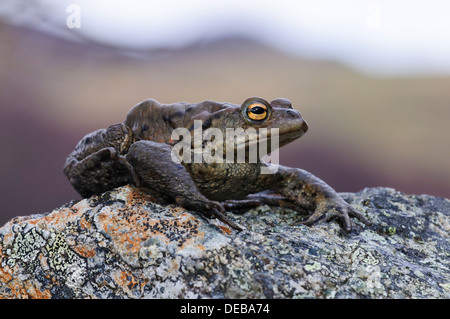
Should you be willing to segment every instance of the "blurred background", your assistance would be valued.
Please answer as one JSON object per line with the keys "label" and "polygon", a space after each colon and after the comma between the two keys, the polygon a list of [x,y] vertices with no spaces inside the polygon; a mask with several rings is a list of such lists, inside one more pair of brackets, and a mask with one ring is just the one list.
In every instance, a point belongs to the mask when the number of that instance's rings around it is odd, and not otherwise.
{"label": "blurred background", "polygon": [[310,129],[304,137],[282,148],[280,154],[280,164],[303,168],[323,179],[338,191],[358,191],[365,187],[386,186],[408,193],[450,197],[450,18],[450,3],[444,0],[410,1],[321,0],[309,1],[180,0],[176,1],[52,0],[1,0],[0,9],[0,226],[14,216],[48,212],[71,200],[80,198],[61,172],[66,157],[85,134],[124,120],[129,108],[146,98],[154,98],[163,103],[212,100],[241,104],[248,97],[257,96],[270,100],[280,97],[287,97],[308,122]]}

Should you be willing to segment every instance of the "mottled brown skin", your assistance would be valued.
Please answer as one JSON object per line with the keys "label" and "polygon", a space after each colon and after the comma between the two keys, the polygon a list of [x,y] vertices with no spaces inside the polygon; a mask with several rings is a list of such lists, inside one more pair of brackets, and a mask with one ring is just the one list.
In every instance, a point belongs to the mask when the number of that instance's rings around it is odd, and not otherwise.
{"label": "mottled brown skin", "polygon": [[[187,128],[193,135],[194,127],[194,120],[202,120],[204,130],[210,128],[219,128],[225,134],[226,128],[279,128],[279,147],[301,137],[309,127],[287,99],[277,99],[269,103],[259,98],[249,98],[241,106],[232,104],[207,101],[196,104],[182,103],[163,105],[152,99],[141,102],[130,110],[124,123],[116,124],[89,134],[84,137],[69,156],[64,167],[64,173],[77,191],[85,198],[129,183],[148,188],[152,193],[167,201],[174,201],[180,206],[195,210],[209,217],[216,217],[239,231],[241,227],[226,217],[226,210],[236,211],[266,204],[292,208],[302,212],[309,211],[313,213],[301,224],[310,225],[323,220],[327,221],[336,216],[340,218],[346,231],[351,231],[350,217],[355,217],[367,225],[371,225],[368,220],[340,197],[333,189],[320,179],[301,169],[279,166],[275,174],[261,174],[261,167],[270,165],[259,160],[255,163],[248,162],[242,163],[175,163],[171,156],[172,148],[179,140],[172,140],[172,131],[177,128]],[[267,195],[267,192],[276,193],[282,196]],[[239,145],[248,149],[248,143]],[[252,110],[255,105],[260,107]]]}

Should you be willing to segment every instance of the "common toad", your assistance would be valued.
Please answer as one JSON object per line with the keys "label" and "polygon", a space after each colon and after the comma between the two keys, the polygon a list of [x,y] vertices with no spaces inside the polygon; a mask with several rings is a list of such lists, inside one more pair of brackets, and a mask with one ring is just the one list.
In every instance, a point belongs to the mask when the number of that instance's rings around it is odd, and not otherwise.
{"label": "common toad", "polygon": [[[197,211],[211,218],[215,217],[238,230],[243,229],[226,216],[226,210],[233,211],[265,204],[289,207],[303,212],[307,210],[312,213],[300,224],[311,225],[320,221],[327,221],[338,215],[346,231],[351,231],[350,217],[355,217],[367,225],[371,224],[363,215],[346,202],[327,184],[305,170],[287,167],[263,161],[261,156],[276,150],[270,148],[276,136],[279,148],[305,134],[308,128],[299,111],[292,108],[290,101],[286,99],[276,99],[269,103],[261,98],[249,98],[241,105],[209,101],[193,104],[183,102],[164,105],[153,99],[146,100],[134,106],[128,113],[125,121],[86,135],[68,157],[63,172],[76,190],[84,197],[102,193],[113,188],[128,184],[144,187],[166,201],[174,202],[183,207]],[[259,151],[256,158],[250,158],[252,142],[264,140],[257,134],[263,131],[267,133],[265,141],[269,147],[266,152]],[[234,144],[219,143],[217,131],[224,137],[229,130],[241,128],[247,136],[232,135]],[[214,156],[212,161],[195,161],[196,156],[214,141],[216,148],[208,153]],[[194,139],[198,128],[204,132],[214,128],[216,133],[211,139]],[[239,149],[246,149],[244,161],[233,161],[225,160],[225,154],[239,155]],[[194,145],[190,152],[176,145]],[[177,139],[176,131],[189,133]],[[280,194],[275,197],[266,192]],[[182,139],[186,144],[178,144]],[[176,148],[178,152],[171,152]]]}

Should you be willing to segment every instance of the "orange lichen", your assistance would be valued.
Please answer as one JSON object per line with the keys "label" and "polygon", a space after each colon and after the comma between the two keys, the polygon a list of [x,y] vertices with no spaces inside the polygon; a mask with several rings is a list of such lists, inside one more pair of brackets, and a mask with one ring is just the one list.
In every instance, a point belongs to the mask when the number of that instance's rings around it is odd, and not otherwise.
{"label": "orange lichen", "polygon": [[138,189],[131,189],[128,193],[123,207],[113,211],[108,207],[103,208],[101,212],[97,215],[98,227],[107,233],[118,246],[118,248],[134,255],[138,255],[142,243],[152,237],[156,236],[165,243],[175,242],[180,250],[191,244],[196,240],[203,238],[203,232],[199,231],[199,221],[192,215],[188,213],[183,208],[175,208],[168,211],[173,218],[161,220],[152,218],[151,212],[145,209],[145,203],[151,202],[150,196],[146,194]]}
{"label": "orange lichen", "polygon": [[72,247],[71,247],[76,253],[82,257],[89,258],[91,258],[95,256],[96,254],[95,249],[92,248],[85,245],[77,245]]}
{"label": "orange lichen", "polygon": [[146,193],[144,189],[140,188],[130,188],[128,191],[127,202],[131,203],[140,204],[150,201],[152,202],[155,200],[147,193]]}
{"label": "orange lichen", "polygon": [[49,266],[47,261],[47,257],[45,257],[41,252],[38,257],[40,261],[41,265],[43,269],[49,269]]}
{"label": "orange lichen", "polygon": [[172,271],[178,271],[179,267],[179,265],[176,260],[172,260]]}
{"label": "orange lichen", "polygon": [[81,219],[80,217],[79,223],[80,227],[84,229],[88,229],[92,227],[91,223],[88,222],[86,218],[87,217],[83,215]]}
{"label": "orange lichen", "polygon": [[36,299],[50,299],[51,297],[51,292],[47,289],[46,289],[42,291],[38,288],[32,285],[26,288],[26,291],[29,298]]}
{"label": "orange lichen", "polygon": [[231,229],[227,228],[229,227],[219,225],[218,226],[222,231],[224,234],[231,235],[232,233]]}
{"label": "orange lichen", "polygon": [[16,234],[12,231],[7,233],[6,233],[3,239],[3,241],[5,245],[6,246],[11,244],[14,240],[14,238]]}
{"label": "orange lichen", "polygon": [[60,210],[56,210],[40,218],[36,219],[28,218],[30,219],[19,220],[19,223],[23,223],[25,222],[32,225],[52,225],[54,230],[58,229],[60,230],[67,225],[67,223],[73,222],[80,219],[81,215],[87,210],[88,204],[84,201],[82,201],[68,208],[64,208]]}
{"label": "orange lichen", "polygon": [[27,281],[26,282],[15,279],[6,282],[5,286],[10,289],[10,293],[6,296],[4,295],[0,295],[0,299],[2,298],[7,299],[13,298],[28,299],[51,299],[51,292],[47,289],[42,290],[31,283]]}
{"label": "orange lichen", "polygon": [[[8,282],[12,279],[12,276],[9,270],[11,269],[8,267],[0,267],[0,283],[4,284]],[[1,257],[0,260],[1,262]]]}
{"label": "orange lichen", "polygon": [[142,288],[142,285],[139,284],[139,280],[129,271],[123,270],[125,271],[118,271],[113,274],[113,278],[115,282],[116,282],[118,286],[123,287],[126,293],[131,294],[133,294],[133,290],[139,289],[139,292]]}
{"label": "orange lichen", "polygon": [[[0,298],[51,298],[51,288],[62,285],[57,280],[67,280],[61,274],[74,269],[80,273],[70,280],[81,280],[86,262],[81,258],[97,258],[96,246],[101,245],[111,247],[130,265],[139,265],[143,247],[149,244],[148,240],[154,238],[158,246],[163,252],[165,244],[180,250],[187,249],[201,251],[205,251],[204,240],[205,234],[201,227],[202,223],[195,215],[180,207],[168,208],[154,204],[154,199],[143,190],[125,186],[117,201],[118,205],[104,205],[100,196],[78,202],[71,207],[66,207],[38,217],[21,217],[11,220],[5,227],[9,227],[10,231],[6,232],[0,243],[0,263],[6,266],[0,267],[0,286],[6,289],[0,289]],[[123,288],[125,293],[135,296],[143,292],[148,279],[142,279],[131,272],[122,269],[114,272],[113,279]],[[22,281],[17,275],[30,266],[30,260],[37,261],[34,266],[41,267],[42,275],[38,280]],[[177,272],[180,266],[178,262],[173,260],[169,272]],[[89,237],[92,231],[104,233],[104,237]],[[77,232],[82,232],[84,239],[78,240]],[[227,227],[221,227],[223,232],[232,233]]]}

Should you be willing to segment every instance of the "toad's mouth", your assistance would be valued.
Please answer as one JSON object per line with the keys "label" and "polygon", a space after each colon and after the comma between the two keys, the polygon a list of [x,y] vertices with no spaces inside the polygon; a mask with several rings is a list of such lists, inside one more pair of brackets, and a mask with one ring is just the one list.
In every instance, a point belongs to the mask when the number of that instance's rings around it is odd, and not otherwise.
{"label": "toad's mouth", "polygon": [[[251,150],[252,147],[267,147],[267,154],[299,138],[306,133],[307,129],[306,125],[305,129],[292,131],[285,133],[279,134],[277,129],[274,133],[272,130],[268,130],[266,134],[260,132],[257,134],[251,134],[244,136],[245,140],[242,138],[237,140],[237,142],[234,147],[236,149],[240,149],[244,148],[247,150]],[[260,151],[259,150],[260,154],[265,153]]]}
{"label": "toad's mouth", "polygon": [[308,128],[305,121],[289,126],[284,126],[280,129],[278,128],[240,129],[227,130],[225,135],[221,132],[210,132],[203,137],[203,141],[197,141],[190,139],[191,145],[190,151],[198,157],[201,155],[213,156],[216,161],[220,158],[227,158],[234,153],[241,157],[259,158],[270,153],[283,146],[291,142],[305,134]]}

